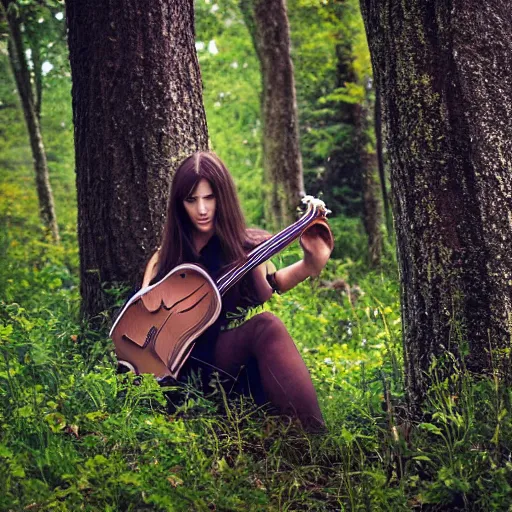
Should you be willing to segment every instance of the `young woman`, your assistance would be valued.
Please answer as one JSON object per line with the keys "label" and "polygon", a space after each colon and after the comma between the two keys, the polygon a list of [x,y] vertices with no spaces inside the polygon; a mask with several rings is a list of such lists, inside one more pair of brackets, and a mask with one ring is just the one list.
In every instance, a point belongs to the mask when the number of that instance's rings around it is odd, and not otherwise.
{"label": "young woman", "polygon": [[[301,241],[305,256],[302,260],[276,272],[271,264],[260,265],[224,295],[221,317],[198,340],[181,373],[185,375],[198,370],[206,384],[212,372],[216,371],[231,387],[251,394],[258,404],[269,402],[282,414],[298,418],[307,430],[319,430],[325,426],[309,373],[294,343],[282,322],[268,311],[255,315],[250,310],[268,300],[274,291],[282,294],[310,276],[317,276],[326,263],[333,247],[321,238],[305,233]],[[200,263],[216,279],[226,268],[243,260],[246,253],[268,237],[262,230],[247,230],[233,181],[225,166],[215,154],[208,152],[197,152],[185,160],[176,171],[172,184],[161,248],[153,255],[146,269],[143,286],[161,279],[173,268],[182,263]],[[247,373],[242,379],[242,369]]]}

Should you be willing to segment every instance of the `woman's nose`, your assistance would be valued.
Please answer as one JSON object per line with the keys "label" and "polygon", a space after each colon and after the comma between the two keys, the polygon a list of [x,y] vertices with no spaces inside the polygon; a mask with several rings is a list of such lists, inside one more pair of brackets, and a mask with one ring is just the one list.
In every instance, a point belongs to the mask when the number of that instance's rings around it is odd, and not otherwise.
{"label": "woman's nose", "polygon": [[198,205],[198,210],[200,215],[204,215],[207,213],[207,209],[205,201],[199,200]]}

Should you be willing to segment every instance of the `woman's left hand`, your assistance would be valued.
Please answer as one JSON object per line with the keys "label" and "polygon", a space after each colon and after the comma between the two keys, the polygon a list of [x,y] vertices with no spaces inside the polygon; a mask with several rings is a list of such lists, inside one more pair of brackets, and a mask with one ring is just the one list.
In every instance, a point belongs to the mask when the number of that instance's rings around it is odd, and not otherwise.
{"label": "woman's left hand", "polygon": [[300,239],[300,244],[304,252],[304,263],[310,275],[315,277],[319,275],[321,271],[325,266],[333,250],[333,241],[328,229],[324,226],[316,224],[312,226],[303,233]]}

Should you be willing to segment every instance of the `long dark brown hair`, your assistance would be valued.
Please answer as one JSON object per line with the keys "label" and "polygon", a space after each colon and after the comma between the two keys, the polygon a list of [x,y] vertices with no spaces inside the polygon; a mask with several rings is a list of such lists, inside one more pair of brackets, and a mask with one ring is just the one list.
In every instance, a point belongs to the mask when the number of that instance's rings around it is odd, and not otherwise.
{"label": "long dark brown hair", "polygon": [[184,160],[178,168],[173,178],[168,205],[166,222],[164,227],[160,252],[157,279],[161,278],[176,266],[182,263],[195,261],[198,256],[194,248],[192,236],[193,227],[183,204],[184,200],[192,194],[199,181],[204,178],[209,182],[216,199],[215,232],[220,242],[226,265],[234,264],[242,261],[245,257],[247,246],[247,237],[245,220],[240,205],[232,177],[221,160],[213,152],[196,152]]}

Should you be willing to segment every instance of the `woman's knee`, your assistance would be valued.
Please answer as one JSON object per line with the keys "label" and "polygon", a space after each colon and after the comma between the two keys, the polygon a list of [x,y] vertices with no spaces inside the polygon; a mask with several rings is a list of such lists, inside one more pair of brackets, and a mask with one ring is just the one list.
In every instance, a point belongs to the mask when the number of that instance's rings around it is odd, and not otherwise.
{"label": "woman's knee", "polygon": [[256,342],[260,347],[263,346],[267,347],[271,345],[293,343],[287,330],[280,318],[269,312],[264,312],[255,316],[252,320],[254,320],[253,331],[256,337]]}
{"label": "woman's knee", "polygon": [[280,318],[268,311],[266,311],[256,315],[253,319],[259,325],[261,329],[286,329],[286,328]]}

